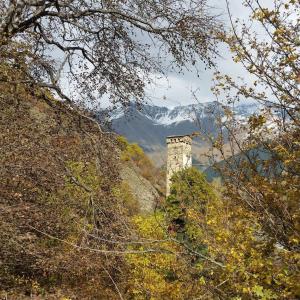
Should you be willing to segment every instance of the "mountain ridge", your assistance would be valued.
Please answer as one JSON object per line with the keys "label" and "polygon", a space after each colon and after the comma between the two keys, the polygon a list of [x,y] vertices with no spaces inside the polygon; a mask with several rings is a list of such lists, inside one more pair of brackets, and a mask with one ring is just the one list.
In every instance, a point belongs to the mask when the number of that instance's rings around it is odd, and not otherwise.
{"label": "mountain ridge", "polygon": [[[126,137],[129,142],[138,143],[148,154],[165,148],[165,140],[166,136],[172,135],[191,134],[192,132],[199,131],[201,125],[201,131],[210,134],[215,135],[217,131],[217,120],[223,120],[225,117],[225,111],[228,107],[218,102],[211,102],[192,104],[170,108],[164,106],[150,105],[144,105],[141,107],[132,104],[125,108],[120,108],[110,111],[103,111],[96,116],[102,122],[110,123],[111,129],[117,133]],[[248,117],[259,109],[255,104],[241,104],[232,109],[239,121],[246,122]],[[198,141],[198,144],[202,142]]]}

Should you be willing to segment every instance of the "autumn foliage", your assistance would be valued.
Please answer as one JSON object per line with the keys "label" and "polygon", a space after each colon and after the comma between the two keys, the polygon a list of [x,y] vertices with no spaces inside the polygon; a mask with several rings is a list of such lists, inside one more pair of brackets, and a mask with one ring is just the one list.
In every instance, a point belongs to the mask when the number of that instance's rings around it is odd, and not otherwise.
{"label": "autumn foliage", "polygon": [[[60,1],[2,1],[0,8],[8,7],[7,14],[0,26],[0,127],[0,297],[7,299],[201,299],[299,299],[300,166],[299,45],[299,18],[300,2],[296,0],[275,0],[273,9],[264,7],[258,0],[245,0],[244,5],[249,12],[253,28],[232,18],[228,1],[231,31],[222,32],[212,16],[200,17],[194,14],[206,12],[201,5],[195,12],[193,0],[190,7],[180,6],[180,1],[162,1],[170,9],[165,11],[154,1],[142,3],[138,1],[104,1],[102,8],[81,11],[71,0],[68,7]],[[216,71],[214,94],[225,101],[224,118],[219,122],[220,130],[218,137],[202,137],[211,143],[212,152],[224,158],[223,163],[214,165],[220,175],[219,181],[208,183],[201,172],[193,168],[183,170],[173,175],[170,195],[162,200],[151,213],[141,213],[130,187],[120,179],[120,167],[124,164],[136,168],[139,175],[148,179],[163,196],[162,171],[156,169],[139,146],[103,130],[88,111],[62,93],[59,77],[69,58],[70,72],[76,69],[76,55],[80,54],[83,66],[88,69],[87,60],[97,65],[89,77],[84,70],[75,78],[87,96],[100,81],[98,95],[111,91],[111,103],[126,105],[133,95],[139,104],[143,99],[144,78],[148,78],[153,70],[162,71],[162,67],[152,63],[147,43],[140,45],[131,37],[137,28],[155,37],[165,51],[171,51],[179,68],[199,57],[210,65],[216,38],[228,46],[236,63],[241,63],[249,75],[251,83],[239,82],[227,75]],[[239,122],[229,107],[244,99],[256,101],[261,108],[244,123]],[[78,31],[71,41],[65,33],[58,42],[52,28],[64,31],[59,22],[69,23]],[[59,48],[67,56],[61,67],[49,59],[48,54],[52,44]],[[74,49],[68,47],[79,38],[87,42]],[[98,41],[96,52],[88,33]],[[266,159],[252,153],[264,153]],[[86,10],[90,2],[82,1]],[[230,144],[231,155],[225,152]],[[54,26],[45,28],[47,21]]]}
{"label": "autumn foliage", "polygon": [[144,242],[140,249],[148,248],[150,243],[154,253],[143,255],[129,255],[128,260],[131,265],[132,292],[137,299],[147,299],[147,295],[152,299],[180,299],[194,297],[205,299],[293,299],[299,292],[297,285],[298,280],[297,267],[297,256],[274,244],[272,238],[266,235],[262,229],[258,215],[246,209],[237,201],[233,198],[224,197],[224,189],[217,185],[208,184],[202,174],[193,168],[179,173],[174,177],[170,195],[167,199],[164,210],[158,211],[155,215],[146,217],[136,217],[134,221]]}

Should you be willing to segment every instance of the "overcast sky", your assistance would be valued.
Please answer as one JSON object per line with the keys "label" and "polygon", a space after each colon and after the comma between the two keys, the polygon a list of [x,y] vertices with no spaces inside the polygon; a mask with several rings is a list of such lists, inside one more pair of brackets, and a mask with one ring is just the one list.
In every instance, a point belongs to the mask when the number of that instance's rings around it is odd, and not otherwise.
{"label": "overcast sky", "polygon": [[[211,91],[213,75],[216,69],[206,70],[204,64],[200,62],[197,67],[200,72],[197,77],[196,71],[187,71],[183,74],[174,71],[167,74],[167,78],[160,78],[153,74],[154,84],[146,87],[147,101],[155,105],[171,107],[190,104],[200,102],[208,102],[216,100]],[[220,56],[215,61],[217,68],[221,73],[230,75],[234,78],[241,77],[247,82],[249,82],[249,75],[240,64],[233,62],[230,51],[224,44],[219,44],[219,52]],[[229,19],[226,6],[226,0],[206,0],[211,7],[212,14],[220,15],[220,19],[223,23],[225,27],[230,28],[229,23]],[[231,13],[234,19],[238,18],[245,21],[249,20],[249,10],[242,5],[242,0],[229,0]],[[110,105],[108,97],[104,96],[100,100],[95,107],[106,107]],[[62,81],[67,93],[74,90],[65,76]],[[274,0],[261,0],[261,5],[271,7],[274,5]],[[193,98],[192,91],[196,91],[197,101]]]}
{"label": "overcast sky", "polygon": [[[196,72],[185,72],[185,74],[169,73],[167,79],[155,79],[156,84],[147,87],[147,96],[150,97],[152,103],[157,105],[164,106],[173,107],[175,106],[196,103],[192,96],[191,91],[193,90],[197,90],[197,97],[200,102],[205,102],[214,101],[215,99],[211,91],[212,81],[214,70],[204,70],[204,65],[199,64],[200,73],[198,78]],[[219,50],[221,57],[216,60],[218,69],[223,73],[229,74],[234,78],[238,76],[244,77],[247,82],[248,74],[243,70],[242,66],[233,62],[231,55],[228,49],[225,45],[220,45]],[[249,17],[249,10],[242,5],[242,0],[230,0],[230,8],[233,17],[247,20]],[[214,9],[217,14],[221,14],[221,18],[229,28],[229,20],[226,7],[226,0],[209,0],[208,2]],[[262,0],[263,5],[271,6],[273,2],[272,0]]]}

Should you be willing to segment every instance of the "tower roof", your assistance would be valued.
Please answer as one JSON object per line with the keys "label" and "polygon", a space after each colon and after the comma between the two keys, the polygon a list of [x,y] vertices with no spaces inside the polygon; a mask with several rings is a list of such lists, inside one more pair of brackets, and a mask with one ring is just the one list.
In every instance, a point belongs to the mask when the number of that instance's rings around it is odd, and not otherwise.
{"label": "tower roof", "polygon": [[192,142],[192,136],[190,135],[172,135],[174,136],[170,136],[166,137],[166,143],[169,144],[177,143],[181,142],[182,143],[191,144]]}
{"label": "tower roof", "polygon": [[191,139],[191,135],[189,134],[185,134],[187,135],[173,135],[165,137],[168,139],[169,138],[183,137],[190,137]]}

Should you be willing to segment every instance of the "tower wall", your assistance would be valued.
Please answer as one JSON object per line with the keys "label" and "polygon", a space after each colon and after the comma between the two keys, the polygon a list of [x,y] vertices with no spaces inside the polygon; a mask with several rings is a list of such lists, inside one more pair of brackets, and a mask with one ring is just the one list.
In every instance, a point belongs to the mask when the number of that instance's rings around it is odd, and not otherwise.
{"label": "tower wall", "polygon": [[190,136],[186,135],[187,136],[175,136],[167,137],[166,141],[167,145],[167,173],[166,194],[167,197],[170,193],[171,178],[173,174],[185,168],[191,167],[192,163],[191,148],[192,140]]}

